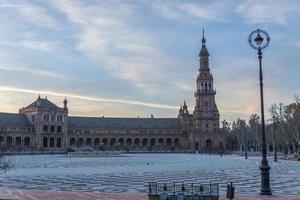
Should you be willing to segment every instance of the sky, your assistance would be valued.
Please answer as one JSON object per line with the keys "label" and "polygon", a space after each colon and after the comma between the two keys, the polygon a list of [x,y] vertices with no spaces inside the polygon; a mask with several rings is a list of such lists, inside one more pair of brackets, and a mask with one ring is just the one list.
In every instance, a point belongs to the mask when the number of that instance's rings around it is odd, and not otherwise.
{"label": "sky", "polygon": [[198,54],[201,46],[202,29],[205,28],[205,35],[210,56],[210,66],[215,80],[216,102],[220,111],[221,118],[231,121],[238,117],[247,119],[252,113],[259,113],[258,61],[256,51],[250,47],[247,41],[249,33],[258,28],[267,31],[271,38],[270,46],[263,51],[264,86],[266,114],[271,104],[281,102],[287,104],[293,101],[295,96],[300,94],[300,68],[299,64],[300,36],[300,0],[226,0],[222,1],[202,0],[189,1],[131,0],[76,0],[72,1],[64,0],[46,1],[0,0],[0,112],[18,112],[19,108],[27,106],[40,95],[62,107],[64,97],[68,98],[69,114],[84,116],[143,117],[177,117],[179,107],[185,99],[191,113],[196,103],[194,95],[199,64]]}

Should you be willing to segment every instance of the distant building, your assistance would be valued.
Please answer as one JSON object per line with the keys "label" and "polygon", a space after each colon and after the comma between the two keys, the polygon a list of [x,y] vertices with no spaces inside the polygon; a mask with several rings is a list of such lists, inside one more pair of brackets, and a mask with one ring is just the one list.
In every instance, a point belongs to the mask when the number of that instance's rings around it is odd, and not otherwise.
{"label": "distant building", "polygon": [[37,100],[28,106],[20,109],[18,114],[8,113],[0,113],[0,144],[4,147],[16,151],[57,152],[62,152],[68,147],[78,147],[89,146],[99,150],[153,151],[188,151],[211,152],[219,152],[224,150],[225,144],[225,137],[220,130],[219,125],[219,112],[215,100],[216,93],[213,83],[213,77],[209,65],[209,55],[206,45],[206,41],[203,33],[202,42],[202,46],[199,54],[200,62],[199,73],[196,81],[197,87],[195,94],[196,100],[196,104],[193,113],[189,113],[185,100],[182,107],[180,106],[179,113],[177,118],[155,118],[152,114],[150,118],[119,118],[97,117],[77,117],[68,115],[68,103],[66,98],[63,102],[63,108],[59,107],[51,102],[46,98],[37,97]]}

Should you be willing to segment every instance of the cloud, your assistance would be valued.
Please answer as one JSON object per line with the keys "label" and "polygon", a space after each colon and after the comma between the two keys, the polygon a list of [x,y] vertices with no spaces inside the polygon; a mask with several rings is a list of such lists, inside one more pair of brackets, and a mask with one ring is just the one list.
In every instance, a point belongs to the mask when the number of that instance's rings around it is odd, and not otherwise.
{"label": "cloud", "polygon": [[0,46],[6,46],[19,48],[20,47],[36,50],[49,51],[47,52],[53,51],[55,44],[54,42],[42,41],[27,40],[24,40],[20,41],[0,41]]}
{"label": "cloud", "polygon": [[195,83],[183,81],[175,81],[174,84],[181,89],[189,91],[193,91],[194,88],[195,90]]}
{"label": "cloud", "polygon": [[52,78],[68,79],[70,79],[69,78],[60,73],[53,72],[48,70],[42,70],[34,68],[31,67],[31,68],[26,67],[19,64],[12,64],[0,63],[0,70],[4,70],[8,71],[19,72],[23,73],[23,72],[31,74],[38,76],[44,76]]}
{"label": "cloud", "polygon": [[178,20],[189,21],[191,17],[199,19],[214,21],[225,21],[225,15],[224,13],[228,10],[229,4],[230,6],[229,1],[212,1],[209,3],[198,2],[196,3],[187,3],[183,1],[171,2],[173,3],[167,2],[156,2],[151,1],[150,5],[156,10],[164,17]]}
{"label": "cloud", "polygon": [[11,92],[31,93],[32,94],[40,94],[56,96],[67,97],[77,99],[94,101],[101,102],[106,102],[120,104],[140,105],[141,106],[153,108],[166,109],[177,110],[179,106],[174,106],[166,104],[162,104],[146,102],[134,100],[119,99],[115,99],[98,97],[94,97],[81,95],[65,93],[53,92],[54,91],[36,90],[28,89],[4,86],[0,86],[0,91]]}
{"label": "cloud", "polygon": [[270,22],[284,25],[287,24],[287,17],[290,12],[295,10],[297,7],[296,5],[291,3],[292,2],[277,0],[267,0],[259,1],[259,4],[257,1],[253,0],[246,0],[236,7],[235,12],[239,14],[249,23],[253,24],[266,23],[270,23]]}
{"label": "cloud", "polygon": [[70,23],[80,27],[77,36],[77,49],[99,63],[98,67],[105,70],[113,77],[128,81],[146,94],[150,94],[154,91],[152,87],[158,79],[163,80],[167,74],[167,70],[171,65],[171,61],[160,49],[156,44],[157,39],[149,33],[131,24],[139,15],[138,11],[135,6],[123,1],[104,1],[96,5],[84,4],[84,2],[66,1],[57,1],[53,4],[65,14]]}
{"label": "cloud", "polygon": [[16,11],[16,13],[20,15],[22,20],[25,20],[30,22],[36,24],[43,26],[47,26],[52,28],[56,28],[58,27],[58,23],[56,19],[52,17],[51,17],[47,10],[42,7],[39,6],[25,1],[25,2],[17,4],[9,3],[4,3],[0,4],[0,12],[5,9],[6,10],[10,9],[11,10]]}

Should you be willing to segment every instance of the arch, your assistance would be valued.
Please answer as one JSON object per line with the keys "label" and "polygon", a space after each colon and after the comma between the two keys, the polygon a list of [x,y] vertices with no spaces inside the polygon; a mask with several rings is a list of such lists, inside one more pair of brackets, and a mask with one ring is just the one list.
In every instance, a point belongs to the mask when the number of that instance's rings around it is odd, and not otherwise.
{"label": "arch", "polygon": [[207,139],[206,142],[206,147],[208,151],[212,151],[212,140],[211,139]]}
{"label": "arch", "polygon": [[111,146],[114,146],[116,143],[116,139],[115,138],[111,138],[110,143]]}
{"label": "arch", "polygon": [[76,146],[76,141],[74,137],[70,138],[70,146]]}
{"label": "arch", "polygon": [[46,125],[44,125],[43,130],[46,134],[48,131],[48,126]]}
{"label": "arch", "polygon": [[151,138],[150,144],[152,145],[150,146],[155,146],[156,140],[155,142],[155,138]]}
{"label": "arch", "polygon": [[198,151],[199,151],[199,143],[197,141],[195,144],[195,150]]}
{"label": "arch", "polygon": [[167,146],[171,146],[172,145],[172,141],[171,138],[167,138],[167,142],[166,140],[167,144]]}
{"label": "arch", "polygon": [[147,138],[143,138],[143,146],[147,146],[148,142],[148,139]]}
{"label": "arch", "polygon": [[54,137],[51,137],[50,140],[50,148],[54,148],[55,146],[55,142]]}
{"label": "arch", "polygon": [[81,147],[84,145],[84,140],[81,136],[81,138],[78,138],[78,144],[77,145]]}
{"label": "arch", "polygon": [[132,139],[131,138],[127,138],[127,141],[126,142],[128,146],[131,146],[132,144]]}
{"label": "arch", "polygon": [[57,133],[61,133],[62,131],[62,127],[61,126],[57,126]]}
{"label": "arch", "polygon": [[86,146],[92,146],[92,139],[91,138],[87,138],[86,141]]}
{"label": "arch", "polygon": [[100,144],[100,139],[99,138],[95,138],[94,144],[95,146],[99,146]]}
{"label": "arch", "polygon": [[179,146],[180,144],[180,142],[179,138],[175,138],[174,142],[175,146]]}
{"label": "arch", "polygon": [[224,146],[223,142],[220,142],[219,145],[219,150],[223,151],[224,150]]}
{"label": "arch", "polygon": [[119,138],[119,144],[122,146],[124,146],[124,139],[123,138]]}
{"label": "arch", "polygon": [[8,135],[6,143],[7,145],[7,147],[12,147],[13,145],[13,139],[10,135],[9,137]]}
{"label": "arch", "polygon": [[22,141],[21,137],[16,137],[15,140],[15,146],[20,147],[21,147],[22,143]]}
{"label": "arch", "polygon": [[140,139],[139,138],[135,138],[134,143],[136,146],[139,146],[140,142]]}
{"label": "arch", "polygon": [[61,148],[62,147],[61,142],[61,138],[59,136],[56,140],[56,146],[57,148]]}
{"label": "arch", "polygon": [[45,137],[43,139],[43,147],[46,148],[48,147],[48,139],[49,138]]}
{"label": "arch", "polygon": [[102,142],[104,146],[107,146],[108,144],[108,139],[107,138],[103,138]]}
{"label": "arch", "polygon": [[24,146],[29,147],[30,145],[30,137],[25,137],[24,140]]}
{"label": "arch", "polygon": [[159,142],[158,140],[160,146],[163,146],[164,144],[164,139],[163,138],[159,138]]}
{"label": "arch", "polygon": [[52,125],[50,127],[50,132],[53,133],[55,132],[55,127],[56,126]]}

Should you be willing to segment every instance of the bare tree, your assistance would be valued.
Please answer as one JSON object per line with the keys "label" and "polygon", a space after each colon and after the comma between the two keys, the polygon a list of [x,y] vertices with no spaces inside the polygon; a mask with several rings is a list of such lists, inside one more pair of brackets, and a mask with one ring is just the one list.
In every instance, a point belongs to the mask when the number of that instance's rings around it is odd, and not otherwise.
{"label": "bare tree", "polygon": [[261,141],[260,130],[259,116],[256,114],[252,114],[248,122],[249,124],[249,128],[250,136],[252,140],[253,146],[254,144],[255,151],[258,151],[261,145]]}
{"label": "bare tree", "polygon": [[289,130],[292,137],[297,144],[297,147],[295,145],[294,150],[294,152],[297,148],[297,153],[298,157],[300,154],[300,100],[298,96],[295,97],[295,102],[285,107],[285,117],[288,127]]}
{"label": "bare tree", "polygon": [[6,151],[3,145],[4,144],[1,144],[0,153],[0,173],[5,173],[14,167],[13,163],[10,160],[6,159]]}

